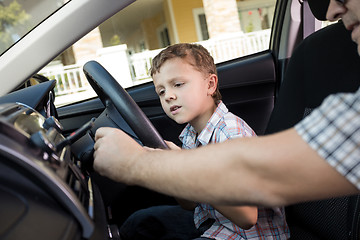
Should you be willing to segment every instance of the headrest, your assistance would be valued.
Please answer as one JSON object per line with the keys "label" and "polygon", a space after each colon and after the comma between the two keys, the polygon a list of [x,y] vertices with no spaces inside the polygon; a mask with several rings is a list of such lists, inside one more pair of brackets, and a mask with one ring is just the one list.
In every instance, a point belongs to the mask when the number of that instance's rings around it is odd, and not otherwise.
{"label": "headrest", "polygon": [[326,20],[326,15],[327,11],[330,1],[331,0],[307,0],[309,4],[311,10],[313,14],[318,20],[322,20],[322,21]]}

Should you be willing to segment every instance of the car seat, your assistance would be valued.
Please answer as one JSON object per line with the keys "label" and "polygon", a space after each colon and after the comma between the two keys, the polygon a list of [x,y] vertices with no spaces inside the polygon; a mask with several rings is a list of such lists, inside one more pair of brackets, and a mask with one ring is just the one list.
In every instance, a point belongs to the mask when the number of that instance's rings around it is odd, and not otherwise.
{"label": "car seat", "polygon": [[[274,133],[292,127],[322,103],[323,99],[330,94],[340,92],[354,92],[360,87],[360,58],[357,52],[357,45],[351,41],[350,34],[340,22],[317,31],[305,39],[295,50],[290,60],[271,116],[265,134]],[[286,215],[290,230],[292,240],[322,239],[358,239],[360,200],[359,196],[351,196],[319,201],[309,202],[286,206]]]}

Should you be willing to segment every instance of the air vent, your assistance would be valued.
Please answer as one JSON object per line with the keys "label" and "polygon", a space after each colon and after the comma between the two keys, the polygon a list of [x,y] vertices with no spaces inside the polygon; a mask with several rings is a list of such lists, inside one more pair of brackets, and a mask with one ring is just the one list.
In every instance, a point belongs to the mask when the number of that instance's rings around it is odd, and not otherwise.
{"label": "air vent", "polygon": [[78,198],[79,200],[85,208],[86,210],[88,206],[88,192],[86,186],[83,181],[83,179],[80,179],[77,174],[72,170],[74,169],[69,166],[68,169],[67,177],[66,178],[66,182],[68,185],[73,191]]}

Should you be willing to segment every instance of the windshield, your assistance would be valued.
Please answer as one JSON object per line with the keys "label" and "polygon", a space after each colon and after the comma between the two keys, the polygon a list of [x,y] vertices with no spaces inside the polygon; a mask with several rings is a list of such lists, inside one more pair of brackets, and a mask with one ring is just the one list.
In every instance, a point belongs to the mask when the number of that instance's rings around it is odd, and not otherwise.
{"label": "windshield", "polygon": [[28,33],[32,29],[50,15],[66,3],[69,0],[0,0],[0,19],[1,23],[0,28],[0,56],[11,47],[15,43]]}

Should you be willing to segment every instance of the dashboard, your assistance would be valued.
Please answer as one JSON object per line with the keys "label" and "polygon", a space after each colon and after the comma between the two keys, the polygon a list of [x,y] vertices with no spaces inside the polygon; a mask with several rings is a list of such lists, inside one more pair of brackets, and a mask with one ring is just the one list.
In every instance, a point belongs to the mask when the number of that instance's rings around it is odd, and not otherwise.
{"label": "dashboard", "polygon": [[[141,145],[145,143],[160,146],[165,143],[150,121],[128,94],[100,65],[93,62],[86,69],[87,78],[102,102],[103,108],[81,112],[69,111],[69,116],[60,115],[54,104],[54,90],[57,80],[48,80],[32,86],[24,87],[5,96],[0,97],[0,232],[0,239],[8,240],[29,239],[60,239],[64,240],[89,239],[120,239],[118,228],[131,213],[139,209],[160,204],[176,204],[173,198],[138,187],[112,181],[105,176],[101,176],[92,170],[94,138],[96,130],[100,127],[111,127],[121,129]],[[71,109],[83,109],[83,103],[73,105]]]}
{"label": "dashboard", "polygon": [[[109,239],[108,227],[100,191],[82,164],[72,152],[71,145],[80,138],[92,139],[90,130],[94,125],[94,118],[72,134],[68,136],[62,135],[62,126],[56,118],[56,113],[52,97],[52,90],[55,84],[53,80],[35,86],[17,91],[4,97],[0,98],[0,215],[0,239]],[[21,95],[22,103],[16,102]]]}

